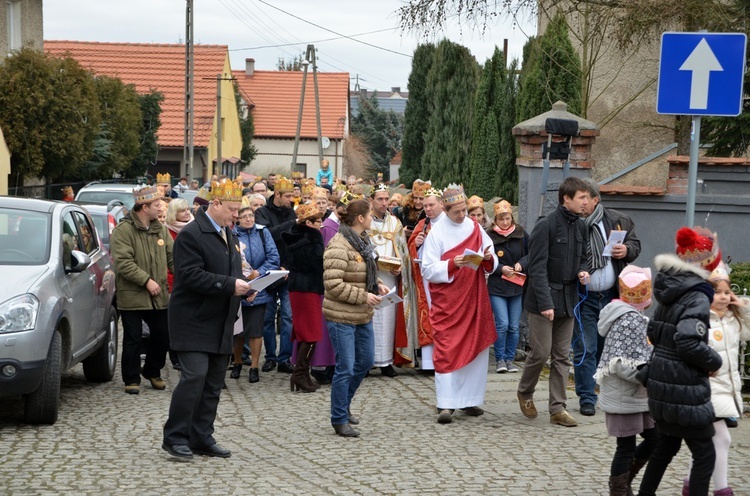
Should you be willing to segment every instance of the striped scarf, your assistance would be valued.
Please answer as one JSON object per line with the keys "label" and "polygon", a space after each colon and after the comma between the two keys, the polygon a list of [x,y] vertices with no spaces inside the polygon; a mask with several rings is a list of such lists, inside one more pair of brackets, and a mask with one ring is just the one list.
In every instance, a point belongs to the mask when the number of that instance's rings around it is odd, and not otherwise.
{"label": "striped scarf", "polygon": [[587,252],[590,272],[594,272],[599,269],[605,267],[609,261],[609,257],[603,257],[602,254],[605,244],[601,231],[598,225],[603,219],[604,211],[601,203],[598,203],[591,215],[585,218],[585,223],[589,233],[589,246]]}

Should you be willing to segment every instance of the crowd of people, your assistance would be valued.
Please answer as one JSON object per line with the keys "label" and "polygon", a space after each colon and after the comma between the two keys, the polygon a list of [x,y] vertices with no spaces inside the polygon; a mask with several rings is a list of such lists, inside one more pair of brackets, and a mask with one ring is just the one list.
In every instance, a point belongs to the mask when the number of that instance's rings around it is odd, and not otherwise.
{"label": "crowd of people", "polygon": [[[135,206],[111,235],[123,329],[122,373],[126,393],[138,394],[142,376],[155,389],[166,388],[160,374],[168,352],[173,365],[181,371],[164,430],[164,447],[175,459],[188,460],[195,454],[230,457],[211,436],[221,390],[229,379],[241,379],[244,364],[251,384],[273,371],[290,374],[290,391],[311,393],[330,383],[330,421],[337,436],[359,437],[350,403],[361,383],[373,370],[390,379],[403,367],[434,375],[437,423],[450,424],[457,410],[469,416],[481,416],[490,363],[498,374],[520,372],[517,394],[521,413],[530,420],[539,417],[533,396],[546,363],[550,363],[548,409],[550,424],[573,428],[579,423],[567,410],[567,382],[572,364],[581,415],[591,416],[603,410],[608,433],[617,439],[609,481],[610,495],[628,495],[635,476],[646,466],[639,494],[654,494],[667,467],[684,439],[694,458],[682,494],[706,495],[712,478],[716,495],[733,494],[727,480],[728,430],[742,414],[738,362],[740,340],[750,340],[750,305],[732,293],[716,235],[703,228],[683,228],[677,233],[675,254],[657,256],[653,291],[650,270],[633,265],[641,250],[634,223],[627,215],[604,206],[595,182],[568,176],[559,186],[557,209],[538,221],[530,233],[515,222],[512,204],[501,198],[489,204],[452,183],[439,190],[428,181],[416,180],[407,194],[396,193],[383,183],[366,187],[354,180],[337,181],[325,166],[314,180],[271,175],[250,185],[219,176],[189,205],[163,185],[135,190]],[[528,345],[523,365],[516,361],[522,310],[528,313]],[[288,270],[288,276],[257,292],[248,283],[274,270]],[[144,321],[151,330],[145,362],[141,370],[139,354]],[[652,319],[644,317],[653,297],[658,302]]]}

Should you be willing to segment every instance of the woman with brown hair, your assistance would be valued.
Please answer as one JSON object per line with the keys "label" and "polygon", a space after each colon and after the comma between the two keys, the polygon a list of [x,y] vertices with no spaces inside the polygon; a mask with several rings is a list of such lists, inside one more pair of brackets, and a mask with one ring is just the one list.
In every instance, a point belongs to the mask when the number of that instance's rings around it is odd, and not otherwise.
{"label": "woman with brown hair", "polygon": [[377,278],[377,253],[365,231],[370,227],[372,220],[370,203],[366,200],[354,200],[348,204],[342,214],[339,231],[331,240],[324,254],[324,277],[325,295],[323,306],[327,327],[336,356],[336,366],[331,388],[331,423],[337,435],[347,437],[359,437],[359,431],[353,429],[350,424],[359,424],[358,420],[350,412],[351,401],[365,375],[374,363],[373,307],[381,302],[381,296],[389,291]]}
{"label": "woman with brown hair", "polygon": [[322,312],[321,301],[324,290],[323,283],[323,254],[324,250],[323,237],[320,231],[323,215],[313,203],[301,204],[297,209],[297,223],[287,232],[282,232],[281,237],[286,246],[287,257],[285,266],[289,271],[289,295],[293,318],[292,339],[297,342],[296,361],[290,380],[291,391],[314,392],[320,387],[309,377],[310,358],[317,342],[322,338]]}

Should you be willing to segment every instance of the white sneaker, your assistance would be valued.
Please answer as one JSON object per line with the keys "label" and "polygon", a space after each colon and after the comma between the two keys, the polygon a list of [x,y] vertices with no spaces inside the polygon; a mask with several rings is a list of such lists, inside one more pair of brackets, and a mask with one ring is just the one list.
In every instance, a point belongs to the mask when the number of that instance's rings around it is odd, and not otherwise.
{"label": "white sneaker", "polygon": [[509,361],[506,361],[507,372],[512,373],[516,373],[519,371],[518,367],[514,364],[512,360],[507,360]]}
{"label": "white sneaker", "polygon": [[499,373],[504,373],[508,372],[508,369],[506,363],[503,361],[500,362],[499,361],[497,367],[496,372]]}

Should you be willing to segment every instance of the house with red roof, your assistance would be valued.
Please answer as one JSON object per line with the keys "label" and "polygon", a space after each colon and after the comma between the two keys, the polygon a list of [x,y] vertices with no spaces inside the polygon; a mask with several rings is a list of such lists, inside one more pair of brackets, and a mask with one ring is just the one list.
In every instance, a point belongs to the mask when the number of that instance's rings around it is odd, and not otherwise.
{"label": "house with red roof", "polygon": [[[259,152],[247,170],[264,175],[269,172],[278,172],[289,176],[291,172],[301,172],[304,177],[315,177],[320,167],[315,106],[314,82],[312,71],[308,70],[299,145],[296,164],[292,167],[293,150],[298,121],[303,75],[302,71],[275,71],[255,70],[255,59],[246,59],[245,71],[237,70],[232,73],[238,83],[242,95],[253,116],[254,130],[253,144]],[[329,166],[336,177],[343,177],[343,145],[349,134],[349,73],[318,72],[318,83],[323,157],[329,161]]]}
{"label": "house with red roof", "polygon": [[[58,56],[70,55],[85,68],[95,73],[120,78],[125,84],[132,84],[140,94],[156,90],[163,94],[161,124],[158,134],[159,151],[149,169],[150,174],[169,172],[174,178],[184,176],[204,182],[214,174],[225,174],[235,177],[243,167],[240,158],[242,145],[237,108],[227,45],[194,45],[194,162],[190,169],[183,159],[186,140],[185,111],[185,59],[186,49],[184,44],[110,43],[74,41],[47,41],[43,42],[45,52]],[[217,99],[218,95],[217,75],[222,75],[221,88],[221,166],[217,168]]]}

